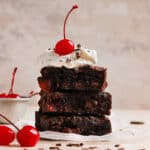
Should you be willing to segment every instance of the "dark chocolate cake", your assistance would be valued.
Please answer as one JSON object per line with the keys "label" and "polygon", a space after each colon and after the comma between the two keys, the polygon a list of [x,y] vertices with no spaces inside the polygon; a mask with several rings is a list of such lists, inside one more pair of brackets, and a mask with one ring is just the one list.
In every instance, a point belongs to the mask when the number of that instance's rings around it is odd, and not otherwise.
{"label": "dark chocolate cake", "polygon": [[53,67],[49,66],[42,68],[41,73],[42,76],[37,78],[40,86],[42,90],[47,91],[67,90],[76,90],[83,91],[87,90],[94,91],[98,91],[102,90],[105,83],[106,77],[106,68],[101,68],[103,67],[84,65],[86,66],[71,68],[61,67]]}
{"label": "dark chocolate cake", "polygon": [[110,115],[110,113],[112,102],[112,98],[110,93],[104,91],[107,86],[106,76],[107,72],[107,69],[97,65],[97,54],[95,50],[91,50],[83,48],[79,43],[75,48],[74,43],[70,40],[66,38],[65,31],[66,22],[71,12],[79,6],[74,5],[70,10],[66,16],[64,23],[64,38],[57,42],[54,49],[49,49],[49,51],[41,56],[42,68],[40,72],[42,74],[37,78],[41,93],[40,91],[39,109],[36,113],[35,124],[38,130],[42,131],[49,130],[61,132],[75,133],[85,135],[103,135],[111,132],[111,124],[109,120],[105,115]]}
{"label": "dark chocolate cake", "polygon": [[39,103],[40,108],[40,112],[59,112],[78,113],[95,115],[100,116],[104,115],[108,115],[110,114],[111,104],[111,94],[104,92],[90,91],[92,92],[86,91],[63,91],[52,92],[48,93],[48,92],[41,91],[41,97]]}
{"label": "dark chocolate cake", "polygon": [[36,127],[41,131],[49,130],[63,132],[71,133],[75,133],[85,135],[103,135],[111,132],[111,125],[109,119],[103,116],[104,117],[98,117],[81,115],[63,114],[59,114],[55,113],[55,114],[48,113],[44,113],[36,112]]}
{"label": "dark chocolate cake", "polygon": [[48,66],[41,69],[41,77],[38,77],[39,88],[41,88],[39,104],[39,110],[36,114],[36,122],[35,124],[38,130],[42,131],[49,130],[63,132],[69,132],[76,133],[84,135],[101,135],[106,134],[111,132],[111,124],[109,120],[105,115],[110,115],[112,100],[111,94],[107,92],[103,92],[106,86],[106,69],[98,67],[92,67],[88,65],[78,67],[69,69],[65,67],[54,67]]}

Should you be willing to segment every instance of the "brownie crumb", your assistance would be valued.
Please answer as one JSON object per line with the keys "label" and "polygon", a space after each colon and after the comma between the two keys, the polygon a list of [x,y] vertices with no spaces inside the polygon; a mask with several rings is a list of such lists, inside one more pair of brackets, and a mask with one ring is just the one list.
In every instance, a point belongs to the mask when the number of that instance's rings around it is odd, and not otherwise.
{"label": "brownie crumb", "polygon": [[56,146],[61,146],[61,143],[56,143]]}
{"label": "brownie crumb", "polygon": [[119,144],[115,144],[114,147],[119,147],[120,145]]}
{"label": "brownie crumb", "polygon": [[54,150],[60,150],[60,148],[58,147],[49,147],[49,149]]}
{"label": "brownie crumb", "polygon": [[72,143],[68,143],[70,144],[65,145],[69,147],[75,146],[73,147],[82,147],[83,145],[83,143],[78,143],[80,144],[76,143],[78,144],[74,143],[76,144]]}
{"label": "brownie crumb", "polygon": [[85,144],[81,143],[80,142],[80,146],[83,146]]}
{"label": "brownie crumb", "polygon": [[96,149],[98,147],[89,147],[89,149]]}
{"label": "brownie crumb", "polygon": [[145,123],[142,121],[130,121],[130,124],[137,125],[143,125]]}
{"label": "brownie crumb", "polygon": [[144,148],[140,148],[142,149],[138,149],[141,150],[147,150]]}

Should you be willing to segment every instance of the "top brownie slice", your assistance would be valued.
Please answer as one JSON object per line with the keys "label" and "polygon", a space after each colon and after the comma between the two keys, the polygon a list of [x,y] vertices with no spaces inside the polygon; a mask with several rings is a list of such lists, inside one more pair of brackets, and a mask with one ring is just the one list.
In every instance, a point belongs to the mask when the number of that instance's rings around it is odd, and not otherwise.
{"label": "top brownie slice", "polygon": [[73,68],[59,67],[55,67],[47,66],[41,69],[41,77],[38,77],[38,82],[41,89],[45,91],[58,90],[94,90],[98,91],[103,90],[106,79],[106,68],[104,68],[96,66],[91,66],[87,65],[85,66],[84,66]]}

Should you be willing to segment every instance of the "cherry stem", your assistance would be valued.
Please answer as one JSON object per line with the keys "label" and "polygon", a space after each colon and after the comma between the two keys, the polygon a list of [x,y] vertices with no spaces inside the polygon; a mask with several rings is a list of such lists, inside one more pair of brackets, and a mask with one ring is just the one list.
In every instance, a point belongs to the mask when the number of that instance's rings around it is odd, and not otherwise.
{"label": "cherry stem", "polygon": [[16,125],[3,115],[1,113],[0,116],[1,117],[7,121],[9,123],[15,128],[19,131],[20,130]]}
{"label": "cherry stem", "polygon": [[64,39],[66,39],[66,22],[70,14],[73,10],[78,8],[78,5],[73,5],[73,6],[66,16],[64,23]]}
{"label": "cherry stem", "polygon": [[8,94],[12,94],[13,93],[13,89],[15,76],[16,73],[18,68],[16,67],[15,67],[12,74],[11,85],[10,89],[8,93]]}

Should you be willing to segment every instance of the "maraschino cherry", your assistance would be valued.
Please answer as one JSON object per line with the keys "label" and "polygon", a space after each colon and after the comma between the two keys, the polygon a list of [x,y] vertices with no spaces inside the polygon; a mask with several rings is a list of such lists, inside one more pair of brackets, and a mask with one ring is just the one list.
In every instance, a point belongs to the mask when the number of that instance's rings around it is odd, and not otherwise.
{"label": "maraschino cherry", "polygon": [[[17,129],[18,133],[17,131],[17,140],[21,146],[29,147],[34,146],[36,145],[39,140],[40,136],[38,131],[37,130],[37,129],[32,126],[28,125],[25,126],[21,129],[20,129],[13,123],[11,121],[1,114],[0,113],[0,117],[1,117],[10,123],[13,127]],[[5,126],[0,126],[0,145],[8,145],[14,140],[15,136],[15,135],[12,129],[9,128]]]}
{"label": "maraschino cherry", "polygon": [[64,31],[64,39],[61,40],[56,43],[55,48],[55,52],[60,55],[65,55],[70,53],[73,52],[74,48],[74,44],[71,40],[67,39],[66,38],[66,22],[70,14],[73,10],[78,8],[78,5],[74,5],[68,13],[65,19],[64,24],[63,33]]}
{"label": "maraschino cherry", "polygon": [[10,128],[6,126],[2,125],[0,127],[0,145],[8,145],[12,142],[13,142],[15,138],[15,134],[13,130]]}
{"label": "maraschino cherry", "polygon": [[35,146],[38,141],[40,137],[39,133],[36,128],[32,127],[34,126],[27,125],[22,128],[22,129],[18,131],[17,135],[17,139],[21,146]]}
{"label": "maraschino cherry", "polygon": [[17,67],[15,67],[12,74],[11,84],[10,89],[8,93],[9,94],[3,93],[0,94],[0,98],[16,98],[20,95],[13,92],[14,81],[17,70]]}

